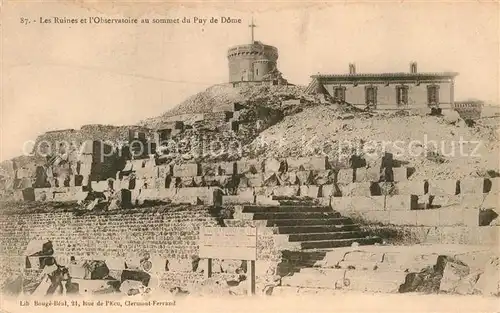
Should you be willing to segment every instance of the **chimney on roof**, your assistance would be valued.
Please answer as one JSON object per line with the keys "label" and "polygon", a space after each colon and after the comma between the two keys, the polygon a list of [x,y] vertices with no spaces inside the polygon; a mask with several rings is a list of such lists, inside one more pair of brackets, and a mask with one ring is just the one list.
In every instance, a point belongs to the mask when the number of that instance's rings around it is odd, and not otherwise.
{"label": "chimney on roof", "polygon": [[414,74],[417,73],[417,63],[415,62],[411,62],[410,65],[410,73]]}
{"label": "chimney on roof", "polygon": [[349,66],[349,74],[352,75],[356,74],[356,70],[355,65],[354,63],[350,63]]}

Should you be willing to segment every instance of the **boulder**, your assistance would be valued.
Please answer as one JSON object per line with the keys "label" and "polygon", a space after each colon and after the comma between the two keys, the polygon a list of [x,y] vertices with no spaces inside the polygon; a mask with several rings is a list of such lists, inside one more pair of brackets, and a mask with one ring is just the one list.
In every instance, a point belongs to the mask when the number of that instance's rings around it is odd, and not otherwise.
{"label": "boulder", "polygon": [[443,117],[444,121],[450,124],[454,124],[460,121],[461,119],[461,118],[458,112],[454,110],[444,110],[443,113]]}
{"label": "boulder", "polygon": [[459,261],[448,261],[445,266],[443,273],[443,276],[441,280],[440,287],[440,291],[449,293],[453,293],[460,283],[466,276],[470,274],[470,270],[468,266]]}
{"label": "boulder", "polygon": [[491,296],[498,296],[500,293],[500,259],[497,255],[496,257],[492,257],[485,267],[484,272],[479,278],[475,287],[482,295]]}

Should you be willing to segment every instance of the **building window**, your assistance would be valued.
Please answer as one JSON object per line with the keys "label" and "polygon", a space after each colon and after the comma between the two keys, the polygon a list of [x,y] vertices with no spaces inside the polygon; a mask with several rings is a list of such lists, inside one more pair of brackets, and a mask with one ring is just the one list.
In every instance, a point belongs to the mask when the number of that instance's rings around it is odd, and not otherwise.
{"label": "building window", "polygon": [[345,87],[334,87],[334,100],[337,101],[344,102],[345,100]]}
{"label": "building window", "polygon": [[256,75],[259,75],[259,72],[257,67],[256,71]]}
{"label": "building window", "polygon": [[365,104],[371,106],[376,106],[377,102],[377,87],[372,86],[369,86],[365,87]]}
{"label": "building window", "polygon": [[400,105],[407,105],[408,103],[408,86],[397,86],[396,89],[396,94],[397,104]]}
{"label": "building window", "polygon": [[431,85],[427,86],[427,93],[428,105],[438,105],[439,103],[439,86],[437,85]]}

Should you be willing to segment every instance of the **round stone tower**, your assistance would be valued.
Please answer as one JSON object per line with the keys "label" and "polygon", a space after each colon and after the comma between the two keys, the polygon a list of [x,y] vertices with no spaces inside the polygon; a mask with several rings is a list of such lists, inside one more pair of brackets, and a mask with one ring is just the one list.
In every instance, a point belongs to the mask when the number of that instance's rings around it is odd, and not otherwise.
{"label": "round stone tower", "polygon": [[260,42],[254,40],[254,35],[253,31],[255,26],[252,19],[252,23],[250,26],[252,31],[251,33],[252,37],[251,44],[239,45],[229,48],[227,54],[229,65],[229,82],[252,81],[257,81],[270,80],[268,77],[272,74],[276,74],[277,70],[278,49],[274,46],[266,45]]}

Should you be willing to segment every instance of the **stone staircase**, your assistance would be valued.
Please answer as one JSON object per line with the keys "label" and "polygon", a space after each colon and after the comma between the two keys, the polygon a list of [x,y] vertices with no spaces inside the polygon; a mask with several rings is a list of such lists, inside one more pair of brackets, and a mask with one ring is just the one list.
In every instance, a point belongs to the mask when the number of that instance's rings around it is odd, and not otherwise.
{"label": "stone staircase", "polygon": [[234,215],[234,219],[253,221],[253,224],[259,227],[273,228],[273,233],[285,243],[284,248],[291,250],[325,249],[350,246],[355,242],[360,245],[370,245],[383,242],[381,238],[375,236],[371,236],[360,229],[360,225],[354,223],[351,218],[345,217],[338,212],[334,211],[329,206],[319,205],[315,200],[287,197],[274,197],[275,204],[269,205],[249,205],[237,206]]}
{"label": "stone staircase", "polygon": [[[346,248],[340,248],[321,251],[304,251],[290,252],[284,256],[290,261],[292,268],[289,274],[282,278],[281,286],[277,287],[273,294],[316,294],[333,293],[341,291],[368,292],[396,293],[400,292],[401,287],[404,283],[408,272],[398,268],[394,263],[387,263],[381,264],[379,259],[381,255],[377,254],[357,253],[356,248],[347,248],[355,253],[350,254]],[[331,253],[339,255],[338,260],[334,266],[325,263],[325,259],[329,259]],[[344,257],[340,256],[345,253]]]}

